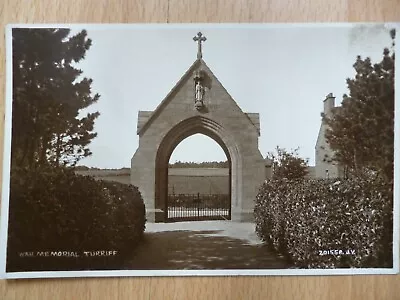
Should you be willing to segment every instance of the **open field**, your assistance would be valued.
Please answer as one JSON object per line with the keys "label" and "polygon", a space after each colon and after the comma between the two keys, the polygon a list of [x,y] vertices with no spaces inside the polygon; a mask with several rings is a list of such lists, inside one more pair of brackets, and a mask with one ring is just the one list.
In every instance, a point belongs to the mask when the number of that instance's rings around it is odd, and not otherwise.
{"label": "open field", "polygon": [[[210,194],[225,194],[229,192],[229,168],[169,168],[168,189],[168,193],[185,194],[193,194],[197,193]],[[100,180],[113,181],[125,184],[130,184],[130,169],[108,170],[84,170],[76,171],[76,174],[87,176],[92,176],[95,178]]]}

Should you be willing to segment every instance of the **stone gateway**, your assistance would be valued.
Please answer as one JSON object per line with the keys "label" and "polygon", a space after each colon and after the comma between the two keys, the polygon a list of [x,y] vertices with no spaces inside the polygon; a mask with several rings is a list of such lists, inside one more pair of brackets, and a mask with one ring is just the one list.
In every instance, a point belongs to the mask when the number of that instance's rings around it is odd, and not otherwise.
{"label": "stone gateway", "polygon": [[206,40],[200,32],[194,40],[198,42],[198,49],[197,58],[191,66],[154,111],[139,111],[137,127],[137,133],[139,137],[139,145],[131,161],[131,183],[139,188],[145,202],[147,218],[149,222],[167,222],[168,176],[168,165],[171,154],[175,148],[181,141],[190,136],[199,133],[203,134],[215,140],[225,152],[229,163],[230,216],[232,221],[247,221],[252,219],[255,198],[262,183],[265,178],[265,162],[258,148],[258,139],[260,135],[259,113],[244,113],[206,64],[202,57],[201,43]]}

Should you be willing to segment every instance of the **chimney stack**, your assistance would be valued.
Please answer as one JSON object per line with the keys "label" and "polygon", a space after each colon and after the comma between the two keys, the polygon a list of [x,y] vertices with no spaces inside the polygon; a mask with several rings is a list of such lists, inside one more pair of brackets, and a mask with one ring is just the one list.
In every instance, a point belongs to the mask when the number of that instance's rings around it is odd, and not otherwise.
{"label": "chimney stack", "polygon": [[324,114],[326,115],[330,114],[335,106],[335,96],[334,98],[333,93],[329,93],[326,97],[324,101]]}

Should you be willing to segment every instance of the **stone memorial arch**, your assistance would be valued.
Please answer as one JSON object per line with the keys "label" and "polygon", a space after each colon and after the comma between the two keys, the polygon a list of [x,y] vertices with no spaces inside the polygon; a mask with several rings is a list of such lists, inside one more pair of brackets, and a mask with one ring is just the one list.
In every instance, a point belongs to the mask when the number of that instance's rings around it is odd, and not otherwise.
{"label": "stone memorial arch", "polygon": [[139,111],[137,127],[137,133],[139,137],[139,145],[131,161],[131,183],[139,188],[146,206],[147,219],[151,222],[163,222],[167,221],[168,177],[168,165],[171,154],[177,145],[186,138],[194,134],[201,133],[215,140],[225,152],[230,166],[229,179],[230,185],[230,217],[232,221],[246,221],[252,219],[255,198],[265,177],[264,159],[258,148],[258,139],[260,135],[259,113],[244,113],[230,95],[210,69],[202,58],[202,44],[206,39],[200,32],[194,38],[198,45],[197,58],[191,66],[154,111]]}

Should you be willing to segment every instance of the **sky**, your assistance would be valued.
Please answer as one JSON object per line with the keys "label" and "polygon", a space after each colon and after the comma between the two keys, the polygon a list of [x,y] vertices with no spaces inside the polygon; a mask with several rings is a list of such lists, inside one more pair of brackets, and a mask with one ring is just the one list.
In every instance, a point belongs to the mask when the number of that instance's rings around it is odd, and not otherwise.
{"label": "sky", "polygon": [[[298,148],[301,157],[309,159],[310,166],[314,164],[314,149],[320,125],[324,99],[327,94],[332,93],[336,96],[336,105],[340,105],[343,93],[348,93],[346,78],[355,76],[353,65],[357,55],[370,58],[377,63],[382,57],[383,48],[392,45],[388,29],[391,25],[312,25],[245,25],[241,26],[192,24],[167,26],[105,26],[91,25],[73,28],[71,34],[85,28],[93,43],[84,60],[77,65],[83,72],[83,76],[93,78],[92,91],[100,94],[99,102],[89,107],[88,111],[99,111],[100,115],[95,124],[95,130],[99,135],[89,144],[93,155],[80,161],[80,165],[103,168],[118,168],[130,166],[130,161],[138,145],[139,138],[136,133],[138,110],[154,110],[197,58],[197,45],[192,39],[200,30],[207,38],[203,45],[203,59],[244,112],[260,113],[261,135],[259,139],[259,149],[264,157],[277,146],[288,150]],[[222,150],[211,138],[195,134],[181,142],[174,151],[170,161],[218,161],[227,159]]]}

